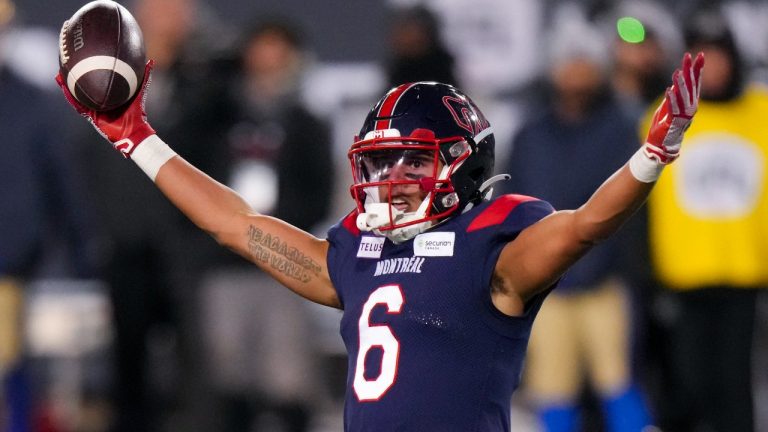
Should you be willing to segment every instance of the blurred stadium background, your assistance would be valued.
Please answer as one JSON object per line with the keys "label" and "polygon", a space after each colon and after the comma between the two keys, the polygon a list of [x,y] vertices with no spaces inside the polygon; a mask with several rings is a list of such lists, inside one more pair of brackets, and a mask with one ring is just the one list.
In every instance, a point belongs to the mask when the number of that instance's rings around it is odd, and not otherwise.
{"label": "blurred stadium background", "polygon": [[[546,62],[543,44],[551,28],[553,10],[567,2],[556,0],[319,0],[259,0],[199,1],[210,25],[226,44],[235,39],[240,28],[256,16],[277,14],[292,17],[304,30],[312,60],[303,79],[303,97],[312,111],[330,123],[336,171],[330,215],[316,225],[319,235],[350,208],[347,189],[348,171],[346,152],[364,115],[386,86],[384,64],[388,54],[388,20],[394,7],[426,3],[441,19],[440,33],[457,60],[457,73],[467,93],[473,95],[497,130],[498,161],[506,158],[511,138],[528,107],[528,90],[537,82]],[[106,423],[110,408],[103,397],[110,386],[111,313],[103,281],[74,279],[61,258],[62,249],[54,249],[46,256],[25,289],[24,344],[32,360],[36,386],[43,390],[51,419],[47,431],[99,431]],[[57,69],[57,41],[59,25],[85,2],[77,0],[16,0],[16,22],[0,51],[8,63],[36,86],[55,93],[53,78]],[[725,5],[749,66],[750,78],[768,83],[768,2],[761,0],[734,0],[730,1],[680,0],[665,6],[674,20],[683,20],[698,9],[720,3]],[[311,428],[314,432],[340,431],[343,373],[328,367],[316,398],[317,412]],[[339,313],[307,305],[304,312],[311,316],[320,332],[314,352],[343,364],[343,347],[337,333]],[[173,375],[165,359],[174,346],[160,336],[151,350],[155,385],[161,389]],[[606,37],[611,37],[619,3],[609,0],[584,0],[576,3],[606,25]],[[765,363],[761,365],[756,389],[758,416],[763,431],[768,431],[768,388]],[[539,430],[522,396],[515,396],[513,418],[517,430]],[[762,339],[756,355],[768,360],[768,340]],[[768,321],[768,311],[762,306],[763,335]],[[131,0],[122,3],[130,8]]]}

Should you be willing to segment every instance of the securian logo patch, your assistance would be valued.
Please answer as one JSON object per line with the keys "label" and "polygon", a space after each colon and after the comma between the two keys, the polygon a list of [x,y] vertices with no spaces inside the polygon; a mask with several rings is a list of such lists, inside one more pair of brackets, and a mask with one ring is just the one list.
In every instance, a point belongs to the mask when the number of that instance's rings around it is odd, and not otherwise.
{"label": "securian logo patch", "polygon": [[443,256],[453,256],[454,252],[455,234],[454,232],[433,232],[418,235],[414,240],[414,255],[419,256],[428,256],[432,257]]}

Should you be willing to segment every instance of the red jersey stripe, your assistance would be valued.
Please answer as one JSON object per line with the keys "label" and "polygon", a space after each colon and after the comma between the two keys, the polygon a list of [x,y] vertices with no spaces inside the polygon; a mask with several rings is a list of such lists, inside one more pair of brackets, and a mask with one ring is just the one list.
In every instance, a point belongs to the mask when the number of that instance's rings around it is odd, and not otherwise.
{"label": "red jersey stripe", "polygon": [[524,202],[536,200],[538,198],[522,195],[511,194],[501,196],[490,205],[481,213],[477,216],[467,228],[467,232],[471,232],[495,225],[502,223],[516,206]]}
{"label": "red jersey stripe", "polygon": [[351,212],[344,218],[342,222],[342,226],[352,234],[355,236],[359,236],[361,233],[357,226],[356,222],[358,214],[358,212],[356,209]]}

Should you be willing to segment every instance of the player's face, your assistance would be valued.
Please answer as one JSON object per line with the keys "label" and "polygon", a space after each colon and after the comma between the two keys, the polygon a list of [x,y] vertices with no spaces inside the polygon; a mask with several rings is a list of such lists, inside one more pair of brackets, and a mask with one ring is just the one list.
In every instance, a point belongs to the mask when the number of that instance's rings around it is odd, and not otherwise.
{"label": "player's face", "polygon": [[382,150],[371,153],[367,159],[367,166],[371,181],[378,182],[394,182],[378,187],[379,196],[382,202],[388,202],[399,210],[406,212],[415,212],[427,194],[420,186],[418,181],[424,178],[435,178],[441,163],[436,168],[434,153],[430,151],[416,150]]}

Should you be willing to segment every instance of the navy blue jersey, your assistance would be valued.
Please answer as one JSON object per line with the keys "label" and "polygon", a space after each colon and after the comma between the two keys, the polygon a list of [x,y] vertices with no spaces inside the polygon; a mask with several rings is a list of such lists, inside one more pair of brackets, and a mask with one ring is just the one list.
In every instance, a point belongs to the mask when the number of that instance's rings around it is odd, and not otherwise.
{"label": "navy blue jersey", "polygon": [[402,244],[395,244],[383,238],[356,230],[354,213],[329,230],[328,268],[344,310],[340,330],[349,356],[344,421],[346,431],[508,431],[510,427],[510,403],[512,393],[519,383],[525,351],[533,320],[546,294],[540,294],[527,304],[524,317],[508,317],[492,305],[490,289],[492,276],[501,249],[525,228],[554,211],[547,202],[519,195],[504,195],[453,218]]}

